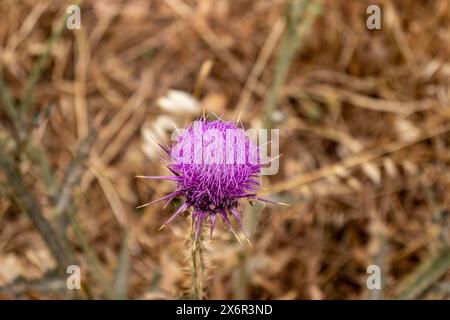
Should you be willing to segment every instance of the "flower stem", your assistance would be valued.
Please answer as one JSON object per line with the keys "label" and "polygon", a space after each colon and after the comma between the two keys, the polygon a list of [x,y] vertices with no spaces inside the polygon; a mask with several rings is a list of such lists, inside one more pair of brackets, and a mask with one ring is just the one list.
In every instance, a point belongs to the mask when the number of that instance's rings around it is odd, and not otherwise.
{"label": "flower stem", "polygon": [[192,272],[191,295],[192,300],[198,300],[203,298],[204,294],[203,288],[204,284],[204,266],[203,253],[204,249],[202,243],[202,236],[201,231],[195,241],[195,227],[193,225],[191,235],[191,262]]}

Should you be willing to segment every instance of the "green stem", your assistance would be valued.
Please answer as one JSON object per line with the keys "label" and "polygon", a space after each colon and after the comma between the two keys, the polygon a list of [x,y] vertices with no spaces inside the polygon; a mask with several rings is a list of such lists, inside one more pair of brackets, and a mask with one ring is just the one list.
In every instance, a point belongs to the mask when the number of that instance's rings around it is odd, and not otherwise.
{"label": "green stem", "polygon": [[202,236],[200,231],[197,239],[195,241],[195,226],[194,223],[192,227],[191,238],[191,262],[192,272],[191,295],[192,300],[201,300],[204,296],[204,268],[203,253],[204,249],[202,243]]}

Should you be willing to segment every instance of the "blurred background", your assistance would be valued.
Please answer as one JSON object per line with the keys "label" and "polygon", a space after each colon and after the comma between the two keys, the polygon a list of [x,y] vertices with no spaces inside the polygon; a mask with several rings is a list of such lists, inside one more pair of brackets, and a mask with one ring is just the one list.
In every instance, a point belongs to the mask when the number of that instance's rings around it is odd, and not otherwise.
{"label": "blurred background", "polygon": [[[280,168],[276,175],[263,177],[264,193],[273,200],[287,202],[290,206],[241,203],[240,208],[253,246],[241,245],[220,222],[211,241],[204,233],[204,276],[205,298],[214,299],[448,299],[450,295],[449,189],[450,137],[450,2],[446,0],[423,1],[239,0],[93,0],[87,1],[1,0],[0,13],[0,299],[57,299],[90,298],[173,299],[189,297],[191,276],[189,249],[190,215],[158,231],[177,205],[157,204],[140,209],[135,207],[174,191],[173,182],[136,180],[135,175],[167,175],[157,143],[168,144],[174,127],[182,128],[200,116],[204,108],[213,119],[215,114],[229,120],[241,119],[246,128],[271,128],[280,129]],[[78,265],[81,273],[81,290],[66,289],[67,265]],[[82,28],[70,30],[66,27],[67,6],[79,4]],[[381,29],[367,29],[368,7],[375,3],[381,10]],[[370,265],[378,265],[382,283],[380,290],[369,290],[366,284]]]}

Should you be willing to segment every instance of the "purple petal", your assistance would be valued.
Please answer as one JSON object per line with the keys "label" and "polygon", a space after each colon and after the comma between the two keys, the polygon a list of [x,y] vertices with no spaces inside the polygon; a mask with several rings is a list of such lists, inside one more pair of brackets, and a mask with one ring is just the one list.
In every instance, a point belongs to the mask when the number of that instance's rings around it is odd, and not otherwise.
{"label": "purple petal", "polygon": [[194,242],[196,242],[197,241],[198,235],[201,229],[201,223],[204,217],[204,213],[205,214],[202,210],[201,212],[199,212],[197,219],[197,223],[195,233]]}
{"label": "purple petal", "polygon": [[248,236],[243,225],[242,220],[239,213],[236,209],[237,208],[232,207],[230,210],[235,217],[238,222],[239,222],[241,229],[244,234],[244,235],[248,240],[249,238]]}
{"label": "purple petal", "polygon": [[284,205],[288,206],[290,205],[282,202],[277,202],[269,200],[265,198],[260,197],[256,197],[257,200],[269,203],[280,205]]}
{"label": "purple petal", "polygon": [[182,194],[180,191],[176,191],[163,197],[147,203],[139,206],[135,208],[137,209],[148,206],[149,205],[154,204],[154,203],[168,199],[174,198]]}
{"label": "purple petal", "polygon": [[196,219],[199,213],[199,212],[200,211],[194,210],[192,214],[192,226],[193,228]]}
{"label": "purple petal", "polygon": [[163,144],[158,143],[159,146],[169,155],[170,155],[170,150],[162,145]]}
{"label": "purple petal", "polygon": [[171,222],[184,212],[189,206],[185,201],[172,216],[162,225],[160,229],[164,228],[163,227]]}
{"label": "purple petal", "polygon": [[237,234],[234,229],[227,215],[227,213],[223,208],[221,211],[221,216],[224,222],[228,227],[233,234],[242,246],[242,243],[237,235]]}
{"label": "purple petal", "polygon": [[149,179],[158,180],[168,180],[177,181],[177,177],[173,176],[134,176],[137,178]]}

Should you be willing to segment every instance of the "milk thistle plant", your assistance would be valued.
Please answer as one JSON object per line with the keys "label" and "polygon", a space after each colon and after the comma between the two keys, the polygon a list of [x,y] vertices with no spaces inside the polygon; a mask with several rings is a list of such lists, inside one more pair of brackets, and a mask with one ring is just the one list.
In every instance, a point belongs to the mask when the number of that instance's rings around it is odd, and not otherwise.
{"label": "milk thistle plant", "polygon": [[[230,217],[234,217],[239,224],[246,239],[250,242],[242,224],[241,216],[237,208],[239,200],[244,199],[272,202],[257,196],[260,186],[261,164],[258,146],[247,136],[243,128],[239,127],[233,122],[220,120],[210,121],[202,118],[190,125],[179,134],[175,142],[168,148],[161,146],[167,154],[169,159],[166,164],[172,175],[164,176],[137,176],[141,178],[174,181],[177,186],[175,191],[163,197],[140,206],[143,207],[164,200],[169,202],[173,199],[178,197],[183,198],[183,202],[171,217],[163,224],[161,228],[174,220],[187,210],[191,209],[192,225],[192,252],[193,276],[199,273],[198,266],[203,262],[196,255],[201,248],[199,235],[203,225],[209,221],[210,229],[210,237],[212,237],[218,216],[239,241],[239,238],[232,225]],[[194,298],[198,298],[198,294],[193,294]],[[197,288],[194,292],[202,290]]]}

